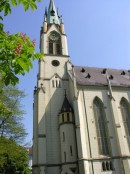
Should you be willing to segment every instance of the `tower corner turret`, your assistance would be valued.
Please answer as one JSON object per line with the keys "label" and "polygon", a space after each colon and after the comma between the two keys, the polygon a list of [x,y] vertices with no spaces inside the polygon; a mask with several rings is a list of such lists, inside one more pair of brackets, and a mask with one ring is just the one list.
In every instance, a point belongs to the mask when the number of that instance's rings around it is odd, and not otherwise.
{"label": "tower corner turret", "polygon": [[65,34],[65,31],[63,19],[61,19],[60,28],[62,34]]}

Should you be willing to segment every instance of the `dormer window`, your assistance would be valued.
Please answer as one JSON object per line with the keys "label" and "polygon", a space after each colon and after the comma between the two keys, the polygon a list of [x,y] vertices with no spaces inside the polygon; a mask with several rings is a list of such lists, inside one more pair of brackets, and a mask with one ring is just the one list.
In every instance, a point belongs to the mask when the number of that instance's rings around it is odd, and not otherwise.
{"label": "dormer window", "polygon": [[60,33],[55,32],[54,30],[53,33],[52,31],[49,37],[49,54],[60,55],[62,54],[61,47],[61,38],[59,34]]}

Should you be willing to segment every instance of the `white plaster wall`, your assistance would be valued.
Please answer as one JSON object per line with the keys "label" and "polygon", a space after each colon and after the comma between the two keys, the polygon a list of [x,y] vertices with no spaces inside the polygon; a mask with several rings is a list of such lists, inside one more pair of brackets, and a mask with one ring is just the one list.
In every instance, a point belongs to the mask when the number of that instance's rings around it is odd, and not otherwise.
{"label": "white plaster wall", "polygon": [[[107,95],[107,89],[98,87],[97,88],[87,87],[83,89],[84,91],[84,95],[83,93],[81,89],[80,88],[78,100],[76,101],[77,105],[78,106],[74,109],[78,108],[76,112],[80,111],[78,112],[80,113],[76,115],[77,119],[76,123],[80,122],[80,126],[79,131],[77,131],[78,151],[79,157],[86,159],[92,157],[90,158],[102,158],[104,157],[99,155],[98,146],[97,136],[96,131],[94,114],[93,109],[93,101],[96,96],[100,98],[104,104],[105,108],[106,115],[106,119],[109,132],[109,140],[111,144],[110,148],[112,152],[112,156],[124,155],[125,154],[129,154],[128,146],[126,142],[126,138],[122,136],[117,134],[114,127],[115,125],[113,122],[113,118],[111,117],[116,117],[121,125],[120,130],[121,128],[122,135],[125,133],[123,124],[122,123],[122,117],[119,105],[121,98],[124,97],[129,100],[129,96],[128,98],[130,92],[123,89],[123,91],[119,89],[115,91],[113,89],[113,96],[115,99],[115,105],[118,114],[114,115],[113,116],[112,111],[110,105],[110,100],[108,96]],[[123,173],[123,171],[120,165],[120,162],[117,158],[116,163],[119,165],[114,166],[118,172],[119,173]],[[98,172],[99,173],[101,172],[101,168],[97,163],[96,165],[94,161],[94,171]],[[88,149],[88,139],[87,134],[89,134],[90,146],[91,149]],[[120,146],[119,145],[116,141],[116,137],[114,136],[120,136],[122,137],[118,137],[119,139]],[[127,163],[125,163],[126,168],[129,168],[129,160],[127,160]],[[121,146],[123,153],[120,154],[118,150]],[[83,99],[85,99],[85,107],[84,107],[83,103]],[[87,150],[91,150],[91,156]],[[87,125],[88,122],[88,130],[86,129]],[[86,110],[86,115],[84,112],[85,108]],[[112,173],[110,172],[105,172],[108,173]]]}
{"label": "white plaster wall", "polygon": [[127,155],[129,154],[130,156],[130,152],[128,147],[128,143],[126,137],[125,137],[126,135],[123,122],[123,119],[120,106],[120,102],[123,97],[127,99],[129,101],[130,101],[129,98],[130,91],[122,91],[118,89],[115,91],[114,89],[113,94],[114,99],[115,97],[116,103],[117,113],[118,119],[117,117],[120,127],[121,128],[119,128],[122,134],[122,137],[121,135],[119,136],[120,140],[121,152],[122,155]]}
{"label": "white plaster wall", "polygon": [[59,152],[60,147],[59,140],[58,119],[58,114],[61,108],[61,102],[63,99],[63,90],[62,88],[59,88],[55,89],[46,91],[46,95],[48,100],[45,106],[46,110],[46,122],[47,140],[47,147],[46,145],[47,151],[47,163],[53,163],[51,164],[60,163],[60,150]]}
{"label": "white plaster wall", "polygon": [[[45,68],[42,68],[42,70],[40,74],[40,77],[43,77],[47,79],[51,79],[55,74],[58,74],[60,78],[61,77],[68,78],[66,74],[66,67],[65,65],[68,60],[68,57],[52,56],[45,56],[44,58],[44,62],[41,63],[45,64],[41,66]],[[60,65],[56,67],[52,65],[52,61],[54,60],[58,60],[60,63]]]}
{"label": "white plaster wall", "polygon": [[47,160],[47,164],[58,164],[61,162],[60,145],[59,130],[58,119],[58,115],[62,106],[62,105],[64,98],[64,89],[67,89],[67,95],[68,93],[68,81],[62,81],[61,79],[61,88],[52,88],[52,85],[51,80],[45,80],[44,83],[45,89],[46,87],[45,100],[44,107],[46,108],[45,112],[46,122],[46,139],[47,143],[46,145],[47,155],[46,153]]}
{"label": "white plaster wall", "polygon": [[[77,158],[76,140],[75,139],[75,128],[73,124],[64,124],[60,126],[60,136],[61,152],[61,158],[63,163],[66,162],[76,162]],[[66,152],[66,160],[65,162],[64,156],[64,152]],[[63,133],[64,131],[65,138],[64,142],[63,140]],[[70,150],[70,146],[72,146],[72,156]]]}

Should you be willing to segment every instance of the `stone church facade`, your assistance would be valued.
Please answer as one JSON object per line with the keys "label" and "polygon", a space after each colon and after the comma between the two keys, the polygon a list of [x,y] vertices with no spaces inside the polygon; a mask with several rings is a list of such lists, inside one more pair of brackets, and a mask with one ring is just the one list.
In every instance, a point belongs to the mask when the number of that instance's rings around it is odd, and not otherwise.
{"label": "stone church facade", "polygon": [[34,91],[34,109],[33,132],[33,174],[130,174],[130,72],[126,70],[96,68],[83,66],[73,66],[70,58],[68,54],[67,41],[63,20],[59,18],[58,13],[55,7],[54,1],[50,0],[49,9],[45,11],[44,20],[40,35],[40,49],[45,55],[44,60],[39,60],[39,70],[37,78],[37,86]]}

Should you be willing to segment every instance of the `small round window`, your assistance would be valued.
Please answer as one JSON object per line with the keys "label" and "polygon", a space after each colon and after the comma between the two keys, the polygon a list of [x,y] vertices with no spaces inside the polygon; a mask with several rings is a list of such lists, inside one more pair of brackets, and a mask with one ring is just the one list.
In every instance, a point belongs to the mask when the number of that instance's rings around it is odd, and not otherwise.
{"label": "small round window", "polygon": [[53,66],[59,66],[60,64],[61,63],[57,60],[53,60],[52,63]]}

